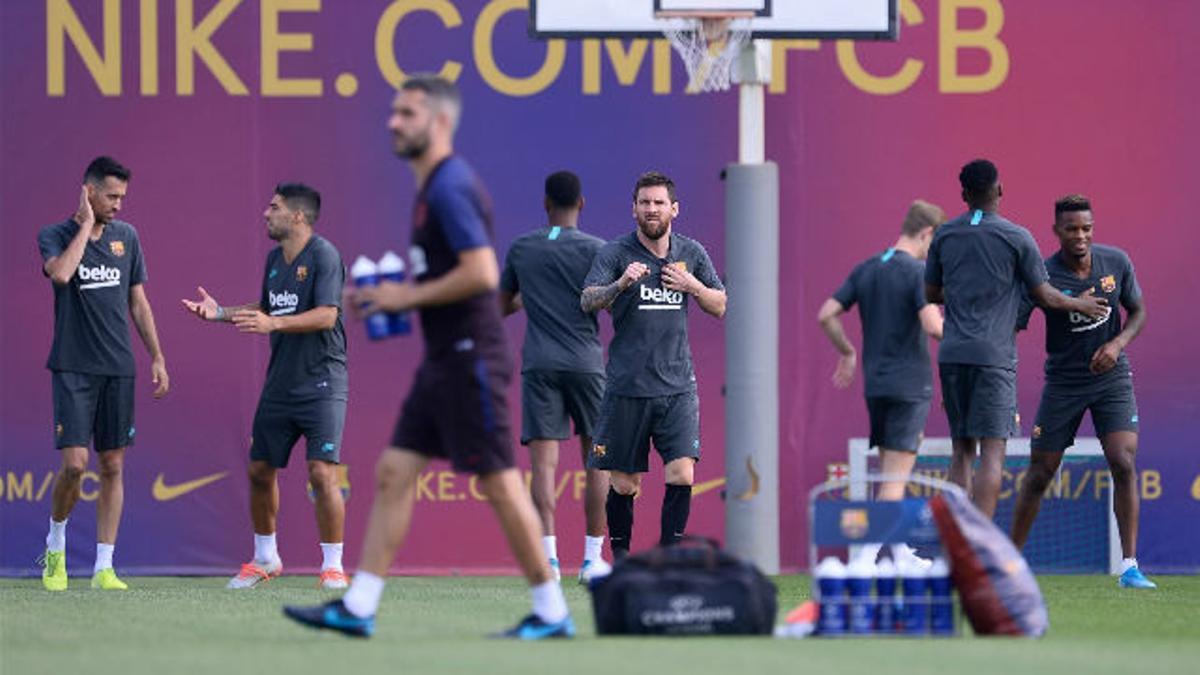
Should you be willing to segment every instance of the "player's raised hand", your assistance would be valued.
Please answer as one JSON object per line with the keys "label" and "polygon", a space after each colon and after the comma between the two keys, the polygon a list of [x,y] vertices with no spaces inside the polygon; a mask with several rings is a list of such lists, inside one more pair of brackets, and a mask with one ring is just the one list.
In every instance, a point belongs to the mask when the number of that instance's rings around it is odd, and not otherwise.
{"label": "player's raised hand", "polygon": [[256,309],[244,309],[233,313],[231,317],[232,322],[240,332],[246,333],[269,334],[275,330],[275,322],[273,318]]}
{"label": "player's raised hand", "polygon": [[1097,349],[1090,361],[1089,368],[1092,373],[1097,374],[1101,374],[1110,370],[1115,366],[1120,356],[1121,348],[1114,340],[1110,340]]}
{"label": "player's raised hand", "polygon": [[182,300],[184,307],[193,314],[204,320],[211,321],[216,321],[223,318],[221,308],[215,299],[202,287],[198,287],[198,291],[200,295],[199,300],[194,301],[186,299]]}
{"label": "player's raised hand", "polygon": [[80,203],[74,216],[74,220],[83,227],[88,228],[92,227],[95,223],[95,217],[89,198],[91,190],[88,184],[81,185]]}
{"label": "player's raised hand", "polygon": [[848,354],[841,355],[832,378],[833,383],[837,389],[845,389],[852,383],[855,376],[857,356],[855,351]]}
{"label": "player's raised hand", "polygon": [[648,266],[640,262],[632,262],[626,268],[619,280],[621,290],[627,289],[642,278],[649,274],[650,270]]}
{"label": "player's raised hand", "polygon": [[662,267],[662,272],[663,286],[670,290],[674,290],[693,295],[697,293],[703,286],[686,268],[682,263],[672,263]]}
{"label": "player's raised hand", "polygon": [[1077,311],[1092,318],[1097,320],[1105,318],[1111,310],[1105,297],[1098,297],[1094,295],[1094,289],[1088,289],[1087,291],[1079,295],[1077,299],[1079,303]]}

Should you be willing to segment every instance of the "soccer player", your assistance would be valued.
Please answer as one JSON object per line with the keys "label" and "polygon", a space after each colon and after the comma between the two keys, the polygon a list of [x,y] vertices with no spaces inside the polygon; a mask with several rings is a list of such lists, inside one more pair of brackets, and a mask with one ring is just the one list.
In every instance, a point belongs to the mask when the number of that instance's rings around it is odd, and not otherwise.
{"label": "soccer player", "polygon": [[[1067,297],[1049,284],[1046,269],[1034,240],[1028,231],[997,214],[1003,191],[996,166],[984,158],[965,164],[959,175],[963,198],[970,210],[938,228],[930,247],[925,275],[927,300],[945,305],[944,335],[938,354],[940,382],[952,440],[950,480],[969,491],[975,505],[989,518],[993,515],[1000,488],[1006,442],[1016,428],[1016,353],[1015,336],[1019,308],[1026,291],[1038,306],[1100,318],[1109,310],[1103,297]],[[979,472],[972,478],[972,465],[978,451],[981,461]]]}
{"label": "soccer player", "polygon": [[327,240],[312,231],[320,213],[321,197],[315,189],[300,183],[280,183],[263,214],[269,238],[279,243],[266,257],[260,301],[224,308],[200,286],[198,300],[182,300],[185,307],[202,320],[230,322],[244,334],[270,334],[271,356],[253,424],[249,466],[251,519],[254,532],[254,555],[226,585],[231,589],[250,589],[281,574],[282,564],[277,545],[278,470],[286,467],[297,438],[305,437],[308,477],[314,493],[315,509],[323,559],[318,586],[334,590],[348,586],[342,566],[344,507],[338,472],[348,393],[345,336],[342,323],[341,295],[346,273],[338,250]]}
{"label": "soccer player", "polygon": [[396,154],[408,161],[419,189],[412,231],[412,278],[406,283],[388,282],[350,292],[348,301],[361,312],[419,310],[426,353],[402,409],[390,446],[382,452],[376,467],[376,490],[359,567],[348,592],[339,600],[313,607],[285,607],[285,613],[299,623],[361,637],[370,636],[384,586],[384,578],[410,527],[419,475],[433,458],[448,458],[456,470],[475,474],[532,589],[533,612],[501,636],[525,639],[574,636],[574,628],[561,588],[540,548],[538,518],[520,472],[514,466],[505,394],[512,368],[498,300],[499,267],[490,241],[491,209],[479,179],[465,160],[453,154],[453,136],[463,107],[456,86],[438,76],[415,74],[405,81],[394,99],[388,124]]}
{"label": "soccer player", "polygon": [[687,309],[691,298],[705,312],[720,319],[726,310],[726,292],[705,249],[693,239],[672,233],[672,223],[681,211],[673,181],[658,171],[641,174],[633,190],[633,215],[637,225],[635,231],[606,244],[597,254],[584,285],[580,306],[587,312],[610,309],[616,333],[610,345],[606,387],[589,468],[610,470],[611,486],[605,503],[611,548],[616,559],[629,553],[634,519],[633,500],[649,467],[649,448],[651,441],[663,461],[666,487],[661,512],[660,546],[676,544],[685,532],[689,514],[695,462],[700,458],[699,403],[687,332]]}
{"label": "soccer player", "polygon": [[125,450],[135,442],[134,407],[135,366],[127,316],[131,318],[150,356],[155,399],[168,394],[169,378],[145,287],[146,268],[138,234],[131,224],[117,220],[132,172],[110,157],[102,156],[92,161],[85,170],[78,208],[70,219],[42,228],[37,237],[45,274],[52,282],[55,310],[54,337],[46,367],[51,371],[55,438],[62,460],[52,494],[52,510],[43,561],[43,586],[50,591],[67,590],[65,534],[68,517],[80,497],[82,476],[89,462],[88,446],[94,443],[99,462],[100,485],[97,509],[97,543],[92,587],[107,590],[127,590],[127,585],[116,576],[112,563],[123,504],[123,469]]}
{"label": "soccer player", "polygon": [[579,573],[580,584],[609,573],[612,567],[601,557],[605,526],[604,504],[609,479],[604,471],[587,468],[595,422],[604,388],[604,365],[596,314],[582,312],[578,300],[594,256],[605,241],[580,231],[577,223],[584,204],[580,179],[573,173],[563,170],[546,177],[544,204],[549,225],[517,238],[508,252],[500,281],[502,309],[506,316],[524,308],[529,317],[522,354],[522,443],[529,446],[532,457],[531,494],[542,523],[543,548],[557,579],[560,575],[554,522],[559,441],[569,438],[571,421],[579,438],[585,473],[584,503],[586,530],[583,565]]}
{"label": "soccer player", "polygon": [[[1032,433],[1030,466],[1020,486],[1014,512],[1012,536],[1018,547],[1024,546],[1045,491],[1061,463],[1065,449],[1072,445],[1083,415],[1089,409],[1113,478],[1113,505],[1123,552],[1119,586],[1134,588],[1156,588],[1138,569],[1136,554],[1139,502],[1135,461],[1138,439],[1138,416],[1129,362],[1124,350],[1142,330],[1146,320],[1146,310],[1131,260],[1122,249],[1093,243],[1094,219],[1090,201],[1082,195],[1068,195],[1056,201],[1054,231],[1059,240],[1060,250],[1044,260],[1052,286],[1073,297],[1091,292],[1107,299],[1113,310],[1096,319],[1077,313],[1046,311],[1046,341],[1045,384]],[[1033,306],[1026,302],[1018,325],[1026,327]],[[1122,326],[1118,302],[1127,312],[1126,324]]]}
{"label": "soccer player", "polygon": [[[946,219],[941,208],[917,199],[910,207],[901,227],[901,234],[893,246],[857,265],[843,284],[819,309],[818,321],[840,356],[833,378],[834,386],[845,389],[853,381],[858,354],[846,336],[839,316],[857,303],[863,327],[865,394],[870,423],[870,445],[879,448],[882,474],[893,478],[882,483],[877,494],[880,500],[902,500],[906,481],[913,468],[929,412],[932,395],[932,372],[926,336],[942,339],[943,320],[937,305],[927,304],[924,292],[924,262],[936,229]],[[925,564],[904,543],[892,546],[893,559],[898,563]],[[880,545],[866,545],[860,554],[873,564]]]}

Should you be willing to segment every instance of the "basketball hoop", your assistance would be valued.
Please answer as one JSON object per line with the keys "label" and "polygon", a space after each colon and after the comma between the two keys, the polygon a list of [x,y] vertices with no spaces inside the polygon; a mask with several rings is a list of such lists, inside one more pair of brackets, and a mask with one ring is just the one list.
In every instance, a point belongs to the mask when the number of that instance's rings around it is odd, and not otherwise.
{"label": "basketball hoop", "polygon": [[684,62],[689,76],[687,91],[693,93],[729,90],[733,64],[749,41],[752,33],[751,24],[752,12],[715,14],[678,13],[667,15],[660,13],[658,17],[681,18],[683,22],[665,29],[664,33]]}

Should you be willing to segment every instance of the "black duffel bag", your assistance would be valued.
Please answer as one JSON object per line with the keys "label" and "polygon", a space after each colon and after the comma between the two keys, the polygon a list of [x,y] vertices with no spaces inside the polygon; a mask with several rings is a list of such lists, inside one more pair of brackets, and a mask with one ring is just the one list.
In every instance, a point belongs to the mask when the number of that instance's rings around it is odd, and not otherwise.
{"label": "black duffel bag", "polygon": [[768,635],[772,633],[777,613],[776,586],[753,565],[723,551],[711,540],[690,539],[677,546],[657,548],[625,558],[617,563],[610,575],[593,581],[591,589],[597,634],[604,635]]}

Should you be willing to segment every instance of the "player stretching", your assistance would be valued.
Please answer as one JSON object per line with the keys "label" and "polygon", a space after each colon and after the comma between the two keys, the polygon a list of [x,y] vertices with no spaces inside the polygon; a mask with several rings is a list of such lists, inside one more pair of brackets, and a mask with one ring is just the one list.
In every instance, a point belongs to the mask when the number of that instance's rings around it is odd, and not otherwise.
{"label": "player stretching", "polygon": [[[994,514],[1000,486],[1007,439],[1016,429],[1016,328],[1019,308],[1026,291],[1039,306],[1100,318],[1109,311],[1103,298],[1065,296],[1047,282],[1047,272],[1033,237],[1026,229],[1003,218],[997,212],[1003,192],[996,166],[981,158],[965,165],[958,176],[969,212],[940,226],[931,245],[926,268],[926,295],[930,302],[945,304],[944,336],[938,355],[940,381],[953,445],[949,479],[970,492],[974,504],[989,518]],[[978,473],[972,480],[972,464],[978,451],[982,462]]]}
{"label": "player stretching", "polygon": [[721,318],[726,308],[726,292],[706,251],[698,242],[672,232],[672,224],[680,209],[673,181],[658,171],[640,175],[633,192],[633,215],[637,224],[636,231],[607,243],[596,256],[581,296],[581,307],[590,313],[607,307],[612,311],[615,333],[609,349],[606,385],[590,467],[611,470],[611,486],[605,503],[612,553],[617,559],[629,553],[634,519],[634,498],[649,467],[649,446],[652,441],[663,462],[666,486],[661,513],[660,545],[676,544],[684,534],[688,520],[695,464],[700,455],[699,403],[687,332],[687,309],[690,297],[707,314]]}
{"label": "player stretching", "polygon": [[259,302],[224,308],[201,287],[199,301],[182,301],[186,308],[204,320],[232,322],[242,333],[270,334],[271,358],[253,423],[249,466],[251,518],[254,531],[254,557],[226,584],[229,589],[251,588],[282,573],[276,538],[278,503],[277,471],[286,467],[297,438],[305,436],[308,477],[314,493],[317,522],[323,559],[318,585],[331,590],[348,586],[342,565],[344,505],[337,472],[348,396],[345,338],[342,322],[341,295],[346,273],[338,250],[327,240],[312,232],[320,211],[320,194],[300,182],[279,184],[264,214],[268,238],[280,243],[267,256]]}
{"label": "player stretching", "polygon": [[506,316],[524,308],[529,317],[522,354],[522,443],[529,446],[532,457],[531,493],[542,523],[544,552],[558,578],[560,568],[557,554],[554,519],[559,441],[569,438],[571,421],[580,440],[585,476],[584,505],[586,524],[584,558],[578,581],[606,575],[612,568],[601,556],[605,526],[604,503],[608,487],[607,473],[586,467],[597,414],[604,387],[604,365],[596,314],[581,311],[578,300],[593,259],[605,241],[578,230],[578,218],[584,204],[579,177],[569,171],[560,171],[546,177],[544,203],[549,225],[517,238],[508,252],[500,282],[502,307]]}
{"label": "player stretching", "polygon": [[574,627],[561,589],[540,549],[538,518],[520,472],[514,466],[505,392],[513,369],[502,324],[497,288],[500,274],[491,241],[490,207],[479,180],[466,162],[453,154],[452,140],[462,109],[460,94],[454,84],[433,75],[411,75],[394,98],[389,124],[395,153],[408,161],[419,187],[412,231],[412,281],[404,283],[387,282],[352,293],[349,302],[361,312],[419,310],[426,350],[388,448],[383,451],[376,466],[376,491],[359,568],[344,598],[316,607],[285,607],[285,614],[300,623],[362,637],[370,636],[384,587],[384,578],[410,527],[419,476],[432,458],[448,458],[457,471],[474,473],[532,589],[533,612],[502,635],[522,639],[573,636]]}
{"label": "player stretching", "polygon": [[[1031,438],[1031,463],[1018,492],[1012,527],[1013,542],[1023,547],[1049,484],[1058,469],[1066,449],[1072,445],[1084,413],[1089,410],[1113,478],[1113,505],[1123,552],[1119,586],[1135,588],[1156,588],[1138,569],[1136,554],[1139,502],[1135,461],[1138,439],[1138,417],[1130,366],[1124,350],[1141,331],[1146,321],[1146,311],[1132,263],[1124,250],[1093,243],[1094,220],[1090,200],[1080,195],[1069,195],[1056,201],[1054,231],[1059,240],[1060,250],[1045,260],[1051,284],[1066,294],[1076,296],[1093,293],[1106,299],[1114,310],[1096,319],[1076,313],[1046,311],[1046,344],[1045,383]],[[1025,328],[1032,306],[1026,303],[1019,327]],[[1127,321],[1123,330],[1117,303],[1127,311]]]}
{"label": "player stretching", "polygon": [[[833,377],[834,386],[845,389],[852,382],[856,367],[857,352],[846,336],[839,316],[857,302],[862,323],[865,394],[870,423],[870,445],[879,448],[882,474],[894,478],[882,483],[878,492],[879,500],[902,500],[907,479],[912,470],[928,416],[932,394],[932,372],[926,335],[941,340],[944,321],[936,305],[927,304],[924,292],[924,262],[937,227],[945,220],[943,210],[919,199],[911,205],[903,221],[901,236],[891,248],[860,263],[836,292],[822,306],[817,317],[824,331],[841,356]],[[915,563],[919,561],[905,543],[892,546],[893,558],[897,563]],[[877,544],[864,546],[860,554],[872,564],[881,546]]]}

